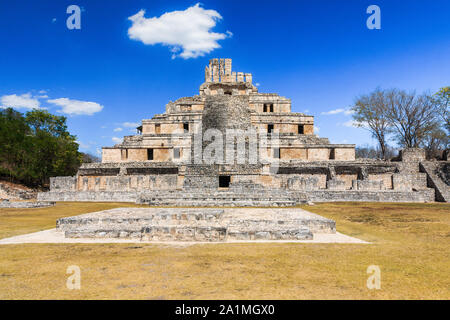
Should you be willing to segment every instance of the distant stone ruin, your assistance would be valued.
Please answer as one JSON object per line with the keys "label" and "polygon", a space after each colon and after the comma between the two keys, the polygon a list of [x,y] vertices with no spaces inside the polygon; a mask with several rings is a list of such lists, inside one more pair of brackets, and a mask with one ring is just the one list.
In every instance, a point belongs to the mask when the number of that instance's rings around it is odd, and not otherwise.
{"label": "distant stone ruin", "polygon": [[355,144],[331,144],[327,138],[318,137],[314,132],[314,116],[291,112],[291,100],[274,93],[259,93],[257,87],[252,84],[252,74],[232,71],[232,59],[211,59],[205,70],[205,81],[200,87],[199,94],[191,97],[183,97],[166,105],[166,112],[144,120],[137,130],[138,134],[124,137],[123,142],[112,147],[103,147],[102,163],[83,164],[75,177],[56,177],[51,179],[50,192],[39,194],[37,199],[51,201],[124,201],[163,206],[291,206],[312,201],[371,201],[414,202],[449,201],[448,185],[442,179],[447,176],[448,161],[434,169],[435,164],[425,161],[425,152],[419,149],[407,149],[402,151],[398,161],[355,160]]}

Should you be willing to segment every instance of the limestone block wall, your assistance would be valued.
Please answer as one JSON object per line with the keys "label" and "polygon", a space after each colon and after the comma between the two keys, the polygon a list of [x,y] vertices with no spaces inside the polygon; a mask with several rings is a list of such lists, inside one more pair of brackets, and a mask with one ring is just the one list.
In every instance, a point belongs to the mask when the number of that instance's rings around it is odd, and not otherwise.
{"label": "limestone block wall", "polygon": [[50,180],[50,189],[53,191],[75,191],[77,188],[77,177],[67,176],[65,177],[51,177]]}
{"label": "limestone block wall", "polygon": [[342,188],[347,190],[352,188],[353,184],[353,180],[357,180],[358,178],[358,174],[337,174],[336,177],[336,179],[343,182]]}
{"label": "limestone block wall", "polygon": [[399,155],[402,162],[410,162],[417,163],[423,161],[425,161],[426,157],[425,151],[424,149],[414,148],[408,148],[401,150]]}
{"label": "limestone block wall", "polygon": [[171,153],[171,149],[167,148],[156,148],[154,149],[153,150],[153,157],[154,161],[164,162],[166,161],[170,161],[172,158]]}
{"label": "limestone block wall", "polygon": [[147,149],[127,149],[128,151],[128,156],[127,161],[147,161]]}
{"label": "limestone block wall", "polygon": [[353,180],[353,184],[352,189],[355,190],[374,191],[380,191],[384,189],[384,185],[382,180]]}
{"label": "limestone block wall", "polygon": [[313,124],[305,124],[304,127],[304,134],[310,135],[314,134],[314,128]]}
{"label": "limestone block wall", "polygon": [[102,151],[102,162],[108,163],[109,162],[118,162],[122,161],[121,152],[121,150],[120,149],[108,148],[103,148]]}
{"label": "limestone block wall", "polygon": [[294,176],[292,177],[287,177],[287,182],[286,186],[288,190],[297,190],[302,191],[315,190],[319,189],[319,177],[315,176],[306,177],[304,176]]}
{"label": "limestone block wall", "polygon": [[382,181],[383,185],[383,189],[393,189],[393,174],[391,173],[387,173],[383,174],[369,174],[368,180],[378,181]]}
{"label": "limestone block wall", "polygon": [[334,160],[351,161],[355,160],[355,149],[353,148],[334,148]]}
{"label": "limestone block wall", "polygon": [[328,148],[309,148],[308,151],[308,160],[314,161],[321,160],[329,160],[330,158],[330,149]]}
{"label": "limestone block wall", "polygon": [[308,153],[306,148],[280,148],[280,158],[282,159],[289,160],[294,159],[307,160]]}
{"label": "limestone block wall", "polygon": [[312,190],[327,189],[327,175],[318,173],[316,174],[282,174],[276,175],[281,178],[281,186],[290,190]]}
{"label": "limestone block wall", "polygon": [[[175,190],[177,187],[177,183],[178,175],[132,175],[130,176],[79,176],[77,179],[77,191],[97,191],[95,192],[104,191],[124,191],[157,190]],[[55,191],[71,191],[73,190],[61,189],[50,190]]]}

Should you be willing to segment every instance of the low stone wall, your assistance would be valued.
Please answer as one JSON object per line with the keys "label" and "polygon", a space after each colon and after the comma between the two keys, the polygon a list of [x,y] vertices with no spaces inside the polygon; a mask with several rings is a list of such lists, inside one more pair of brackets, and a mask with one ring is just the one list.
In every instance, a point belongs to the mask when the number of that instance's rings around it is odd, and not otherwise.
{"label": "low stone wall", "polygon": [[10,201],[1,201],[0,204],[0,208],[37,208],[50,207],[55,205],[55,202],[34,202],[26,201],[22,202]]}
{"label": "low stone wall", "polygon": [[434,202],[435,197],[435,193],[434,189],[425,189],[427,190],[411,191],[364,191],[356,190],[334,191],[328,190],[312,191],[308,192],[308,200],[315,202],[327,202],[350,201],[384,202]]}
{"label": "low stone wall", "polygon": [[42,192],[38,194],[38,201],[66,201],[95,202],[136,202],[137,198],[137,192],[112,192],[102,191],[98,192],[94,191],[68,191],[64,192]]}

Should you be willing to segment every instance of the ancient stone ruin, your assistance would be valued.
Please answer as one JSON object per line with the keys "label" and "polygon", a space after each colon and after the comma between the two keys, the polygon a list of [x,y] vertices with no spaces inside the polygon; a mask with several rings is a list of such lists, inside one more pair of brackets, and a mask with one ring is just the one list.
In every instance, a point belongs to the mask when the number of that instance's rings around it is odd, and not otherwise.
{"label": "ancient stone ruin", "polygon": [[118,208],[78,216],[58,219],[56,228],[58,232],[63,232],[66,238],[118,238],[133,239],[141,241],[192,241],[215,242],[265,240],[312,240],[315,234],[336,234],[336,225],[334,221],[297,208],[289,209],[235,209],[197,208],[193,209],[171,208]]}
{"label": "ancient stone ruin", "polygon": [[257,87],[252,84],[252,74],[232,71],[232,59],[211,59],[205,70],[205,80],[196,96],[181,98],[166,105],[166,112],[144,120],[138,128],[138,134],[124,137],[123,142],[112,147],[103,147],[102,163],[83,164],[75,177],[56,177],[51,179],[50,192],[40,193],[38,199],[44,201],[123,201],[165,206],[291,206],[310,201],[374,201],[413,202],[450,201],[447,163],[426,162],[424,151],[419,149],[406,149],[401,152],[397,161],[366,160],[355,160],[355,144],[331,144],[327,138],[318,137],[314,132],[314,116],[291,112],[291,100],[274,93],[259,93]]}

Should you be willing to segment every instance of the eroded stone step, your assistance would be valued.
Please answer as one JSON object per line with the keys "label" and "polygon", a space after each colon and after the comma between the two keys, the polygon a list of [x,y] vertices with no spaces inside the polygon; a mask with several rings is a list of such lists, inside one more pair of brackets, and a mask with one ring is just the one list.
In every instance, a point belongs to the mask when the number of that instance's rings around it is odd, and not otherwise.
{"label": "eroded stone step", "polygon": [[250,230],[245,230],[233,229],[229,228],[227,235],[227,240],[313,240],[313,233],[307,228],[300,228],[277,230],[270,229]]}
{"label": "eroded stone step", "polygon": [[140,216],[136,216],[141,212],[145,212],[146,209],[136,208],[134,211],[135,216],[127,216],[125,212],[123,215],[121,210],[114,209],[109,211],[105,211],[106,215],[104,217],[85,215],[74,217],[70,217],[58,219],[56,225],[56,229],[62,231],[77,227],[94,226],[106,228],[110,227],[121,226],[132,228],[133,226],[154,225],[163,224],[169,222],[172,224],[184,224],[204,222],[204,223],[215,222],[221,219],[224,211],[219,209],[218,210],[214,209],[200,210],[196,209],[190,210],[182,210],[176,213],[172,213],[165,211],[146,213]]}
{"label": "eroded stone step", "polygon": [[291,207],[304,202],[291,201],[293,200],[285,201],[225,201],[209,200],[188,201],[177,199],[172,200],[174,201],[169,201],[166,199],[162,199],[157,201],[144,201],[140,203],[147,204],[153,206],[181,206],[179,207],[188,206],[194,206],[217,207]]}
{"label": "eroded stone step", "polygon": [[142,241],[204,241],[211,242],[226,241],[226,228],[218,226],[206,226],[202,227],[198,226],[187,226],[164,225],[160,226],[152,226],[142,227],[138,229],[134,228],[114,229],[98,228],[90,228],[69,230],[65,231],[65,238],[111,238],[134,239],[138,239]]}
{"label": "eroded stone step", "polygon": [[109,238],[138,239],[142,241],[190,241],[213,242],[221,242],[229,240],[313,240],[313,235],[308,228],[300,228],[273,230],[267,229],[246,230],[233,229],[217,226],[208,226],[204,227],[194,226],[184,226],[164,225],[162,226],[150,226],[137,229],[99,229],[91,228],[71,230],[65,231],[65,238]]}

